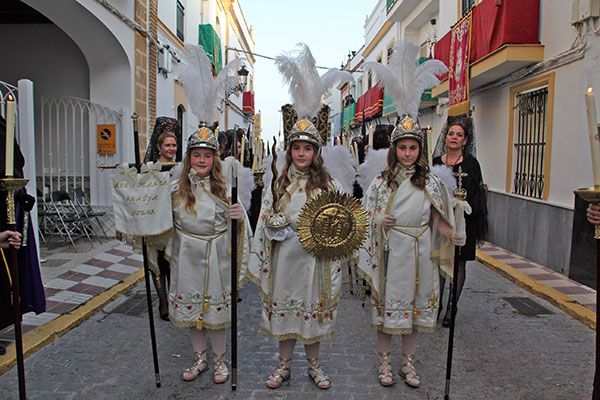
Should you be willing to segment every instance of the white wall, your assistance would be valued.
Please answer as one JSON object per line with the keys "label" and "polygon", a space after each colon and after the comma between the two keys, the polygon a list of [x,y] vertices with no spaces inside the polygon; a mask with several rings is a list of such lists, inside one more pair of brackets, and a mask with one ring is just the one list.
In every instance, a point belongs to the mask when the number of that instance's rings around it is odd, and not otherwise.
{"label": "white wall", "polygon": [[[438,33],[438,38],[443,37],[450,29],[452,25],[456,22],[458,18],[457,13],[457,4],[455,0],[439,0],[439,10]],[[555,2],[557,0],[551,0]]]}
{"label": "white wall", "polygon": [[[177,0],[159,0],[158,5],[158,18],[174,33],[176,33],[177,23]],[[180,0],[185,7],[186,0]]]}

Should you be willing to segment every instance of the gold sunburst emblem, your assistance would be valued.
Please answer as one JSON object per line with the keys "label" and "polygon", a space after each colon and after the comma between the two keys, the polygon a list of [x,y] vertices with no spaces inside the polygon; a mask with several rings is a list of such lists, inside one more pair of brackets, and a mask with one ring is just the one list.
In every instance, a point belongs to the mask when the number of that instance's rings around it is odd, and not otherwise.
{"label": "gold sunburst emblem", "polygon": [[300,212],[297,231],[299,239],[304,249],[315,257],[327,260],[338,260],[346,257],[359,248],[366,236],[367,224],[367,214],[359,201],[350,195],[337,191],[328,191],[320,194],[306,203]]}

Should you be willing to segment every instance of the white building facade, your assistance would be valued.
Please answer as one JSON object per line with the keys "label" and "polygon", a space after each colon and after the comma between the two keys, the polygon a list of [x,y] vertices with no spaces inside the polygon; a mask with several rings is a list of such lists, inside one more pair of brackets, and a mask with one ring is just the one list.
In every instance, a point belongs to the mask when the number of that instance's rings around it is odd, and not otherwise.
{"label": "white building facade", "polygon": [[[473,16],[470,73],[470,108],[475,127],[478,159],[488,188],[489,228],[488,240],[511,251],[590,285],[594,283],[592,271],[593,237],[590,226],[585,223],[585,204],[574,197],[573,190],[593,184],[584,95],[588,85],[600,91],[600,82],[594,73],[600,54],[598,38],[589,30],[597,20],[598,2],[538,0],[533,1],[497,0],[380,0],[365,23],[365,44],[350,63],[357,66],[363,61],[387,62],[388,50],[396,39],[409,39],[421,47],[421,56],[438,58],[448,63],[449,32],[458,21],[471,11]],[[422,127],[431,126],[433,144],[447,119],[448,111],[448,80],[432,90],[433,98],[424,98],[421,107],[420,123]],[[357,101],[375,83],[371,77],[357,74]],[[396,117],[385,107],[369,120],[375,123],[387,123],[387,117]],[[497,45],[487,50],[474,49],[474,41],[486,38]]]}
{"label": "white building facade", "polygon": [[[184,43],[207,44],[207,32],[213,46],[210,52],[218,55],[222,65],[235,58],[244,57],[249,74],[246,87],[232,93],[227,103],[222,105],[220,130],[238,127],[248,128],[253,116],[253,37],[238,0],[75,0],[50,1],[42,0],[5,0],[0,6],[0,32],[5,39],[7,56],[0,65],[0,81],[16,86],[18,80],[24,78],[34,81],[35,130],[26,134],[33,135],[35,154],[26,154],[27,162],[36,163],[36,176],[28,177],[37,181],[37,188],[42,192],[81,187],[88,193],[93,205],[111,206],[111,198],[108,175],[97,168],[99,163],[111,164],[134,161],[134,148],[132,114],[138,114],[139,148],[142,157],[156,117],[163,116],[176,118],[182,122],[182,143],[198,124],[195,117],[191,114],[173,67],[181,60]],[[112,151],[107,154],[99,154],[99,125],[107,127],[116,138]]]}

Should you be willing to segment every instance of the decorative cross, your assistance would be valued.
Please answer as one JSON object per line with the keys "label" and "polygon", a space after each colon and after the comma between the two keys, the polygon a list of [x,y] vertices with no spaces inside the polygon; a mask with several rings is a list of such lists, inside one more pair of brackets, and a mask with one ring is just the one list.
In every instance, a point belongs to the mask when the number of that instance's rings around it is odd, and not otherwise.
{"label": "decorative cross", "polygon": [[458,166],[458,172],[454,173],[454,177],[455,175],[458,179],[458,182],[457,189],[455,189],[453,193],[455,198],[459,199],[460,200],[465,200],[467,196],[467,193],[465,189],[463,189],[462,184],[462,178],[468,176],[468,174],[462,171],[462,166]]}

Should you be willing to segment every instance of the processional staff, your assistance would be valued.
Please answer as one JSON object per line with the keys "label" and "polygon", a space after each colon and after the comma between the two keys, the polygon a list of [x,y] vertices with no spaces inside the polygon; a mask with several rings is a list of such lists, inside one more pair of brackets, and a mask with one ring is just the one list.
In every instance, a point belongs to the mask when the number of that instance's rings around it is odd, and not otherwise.
{"label": "processional staff", "polygon": [[[451,318],[449,332],[446,374],[445,391],[444,400],[450,399],[449,395],[450,389],[452,362],[455,325],[457,307],[456,304],[458,285],[454,284],[452,286]],[[458,181],[457,188],[453,193],[456,200],[455,212],[456,230],[458,232],[464,233],[466,228],[464,215],[465,211],[465,205],[467,194],[466,190],[462,186],[462,178],[469,174],[462,172],[462,167],[458,166],[458,171],[455,175]],[[458,275],[459,264],[461,252],[461,246],[455,246],[454,259],[453,274],[452,278],[455,279]]]}
{"label": "processional staff", "polygon": [[[161,388],[159,367],[156,340],[152,302],[150,287],[150,273],[148,263],[147,249],[144,237],[141,238],[142,244],[143,263],[145,283],[148,315],[151,339],[156,387]],[[135,112],[131,117],[133,121],[134,144],[135,154],[135,166],[139,174],[141,170],[141,163],[139,151],[138,115]]]}
{"label": "processional staff", "polygon": [[[13,97],[9,94],[7,97],[6,108],[6,137],[5,160],[5,177],[0,180],[1,184],[0,189],[6,192],[7,200],[7,230],[16,231],[16,210],[14,197],[15,191],[27,185],[28,179],[13,178],[14,164],[14,141],[16,110],[16,105]],[[17,362],[19,393],[19,398],[22,400],[26,399],[26,392],[22,332],[22,319],[20,301],[20,283],[17,259],[17,250],[14,246],[10,246],[10,273],[12,296],[12,302],[14,323],[15,339],[15,347]]]}
{"label": "processional staff", "polygon": [[[589,138],[590,145],[594,186],[587,188],[582,188],[575,190],[576,194],[586,201],[593,204],[600,204],[600,131],[596,116],[595,96],[592,87],[589,87],[586,92],[585,97]],[[596,333],[595,370],[592,398],[594,400],[600,400],[600,335],[598,335],[600,328],[600,322],[597,317],[595,329]],[[596,304],[600,304],[600,225],[595,225],[594,237],[596,245],[596,263],[595,267],[596,277]]]}
{"label": "processional staff", "polygon": [[[231,299],[231,366],[232,370],[231,379],[231,388],[234,392],[237,387],[237,310],[238,288],[238,251],[237,220],[233,218],[231,220]],[[237,143],[234,133],[231,152],[234,159],[231,163],[231,183],[231,205],[238,203],[238,195],[237,191],[238,181],[238,174],[236,161],[237,159]],[[243,152],[240,159],[243,164]],[[242,143],[245,141],[242,136]]]}

